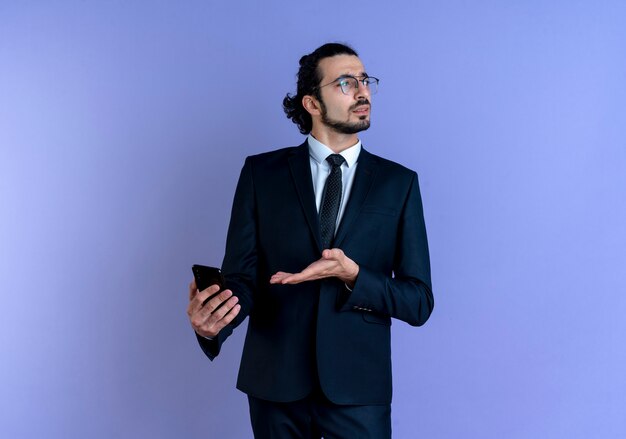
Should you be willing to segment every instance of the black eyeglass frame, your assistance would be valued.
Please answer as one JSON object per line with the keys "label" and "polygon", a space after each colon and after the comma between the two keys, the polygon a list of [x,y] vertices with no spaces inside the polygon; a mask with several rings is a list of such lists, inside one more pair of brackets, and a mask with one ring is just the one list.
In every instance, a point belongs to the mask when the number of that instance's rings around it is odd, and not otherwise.
{"label": "black eyeglass frame", "polygon": [[[370,84],[369,82],[373,82],[377,87],[379,83],[379,79],[375,77],[371,76],[364,76],[360,79],[354,76],[350,75],[343,75],[326,84],[317,86],[316,85],[315,89],[320,89],[327,86],[335,83],[344,79],[355,79],[357,86],[357,90],[360,82],[366,88],[371,90]],[[346,95],[349,94],[345,92],[343,86],[339,85],[343,94]],[[377,88],[376,89],[372,94],[376,94]]]}

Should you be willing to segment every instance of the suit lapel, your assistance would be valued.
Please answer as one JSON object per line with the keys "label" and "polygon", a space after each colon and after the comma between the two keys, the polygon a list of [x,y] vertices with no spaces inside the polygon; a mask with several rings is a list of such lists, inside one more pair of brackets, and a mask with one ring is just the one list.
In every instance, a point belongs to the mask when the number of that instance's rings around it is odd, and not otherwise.
{"label": "suit lapel", "polygon": [[299,146],[289,158],[289,164],[292,177],[298,194],[299,200],[309,226],[317,244],[318,248],[321,253],[321,243],[320,230],[313,188],[308,145],[307,140]]}
{"label": "suit lapel", "polygon": [[378,165],[375,158],[368,152],[362,148],[358,160],[358,166],[349,198],[343,217],[339,225],[333,245],[336,249],[340,247],[352,225],[358,216],[370,190],[378,169]]}

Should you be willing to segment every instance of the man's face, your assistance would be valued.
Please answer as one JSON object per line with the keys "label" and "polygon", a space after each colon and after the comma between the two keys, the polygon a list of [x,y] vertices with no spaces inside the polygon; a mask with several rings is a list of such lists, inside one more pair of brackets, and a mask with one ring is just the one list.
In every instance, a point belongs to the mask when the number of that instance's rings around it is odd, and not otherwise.
{"label": "man's face", "polygon": [[339,79],[348,76],[360,79],[367,76],[363,65],[358,57],[350,55],[338,55],[320,60],[318,67],[322,77],[320,85],[324,86],[319,89],[321,99],[320,104],[321,121],[326,127],[343,134],[353,134],[368,129],[370,125],[370,90],[359,82],[357,87],[353,87],[347,95],[342,92]]}

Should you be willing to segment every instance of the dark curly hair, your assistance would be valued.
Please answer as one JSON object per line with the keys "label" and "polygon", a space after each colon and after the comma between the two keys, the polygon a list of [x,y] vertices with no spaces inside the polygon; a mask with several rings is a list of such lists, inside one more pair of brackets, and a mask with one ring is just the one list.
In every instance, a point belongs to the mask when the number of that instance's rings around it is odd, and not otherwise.
{"label": "dark curly hair", "polygon": [[318,86],[322,78],[318,68],[320,60],[325,58],[344,54],[349,55],[358,56],[355,50],[346,45],[338,43],[328,43],[321,46],[311,53],[302,57],[299,62],[300,66],[297,77],[297,94],[292,96],[288,93],[283,100],[283,108],[285,113],[298,127],[302,134],[310,134],[312,127],[312,120],[311,116],[302,105],[302,98],[306,95],[312,95],[321,101],[320,92]]}

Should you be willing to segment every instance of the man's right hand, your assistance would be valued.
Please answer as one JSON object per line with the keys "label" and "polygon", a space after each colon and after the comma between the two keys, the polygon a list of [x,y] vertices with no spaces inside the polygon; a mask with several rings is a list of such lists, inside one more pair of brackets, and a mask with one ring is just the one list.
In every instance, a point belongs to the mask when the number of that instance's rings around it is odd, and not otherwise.
{"label": "man's right hand", "polygon": [[208,298],[219,291],[219,285],[213,285],[202,291],[198,291],[195,280],[189,284],[189,297],[190,301],[187,310],[188,315],[192,326],[196,333],[202,336],[213,338],[227,325],[235,318],[241,309],[241,305],[238,304],[238,298],[234,296],[231,290],[224,290],[204,303]]}

